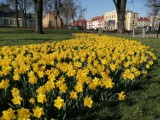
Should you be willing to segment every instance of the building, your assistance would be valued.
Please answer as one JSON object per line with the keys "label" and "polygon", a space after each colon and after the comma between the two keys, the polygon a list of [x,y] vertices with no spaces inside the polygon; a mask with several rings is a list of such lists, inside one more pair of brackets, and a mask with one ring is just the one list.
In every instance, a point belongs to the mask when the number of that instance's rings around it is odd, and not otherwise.
{"label": "building", "polygon": [[97,17],[93,17],[92,20],[92,25],[93,29],[103,28],[104,18],[104,16],[95,16]]}
{"label": "building", "polygon": [[92,20],[88,20],[87,23],[87,29],[94,29],[92,28],[93,24],[92,26]]}
{"label": "building", "polygon": [[125,19],[125,24],[126,30],[130,30],[137,29],[138,25],[138,13],[132,12],[134,11],[126,10],[125,17],[126,21]]}
{"label": "building", "polygon": [[154,28],[152,29],[158,30],[158,29],[160,22],[160,16],[155,16],[155,18],[154,20],[154,16],[150,16],[150,26]]}
{"label": "building", "polygon": [[117,29],[117,23],[118,19],[116,10],[108,12],[107,11],[104,15],[104,29],[107,30],[113,30]]}
{"label": "building", "polygon": [[[113,30],[117,29],[117,25],[118,19],[116,10],[108,12],[107,11],[104,15],[104,29],[107,30]],[[134,11],[126,10],[125,17],[125,26],[126,30],[133,30],[133,28],[136,29],[138,25],[138,13],[132,12]]]}
{"label": "building", "polygon": [[[56,23],[55,19],[54,14],[53,12],[49,12],[45,13],[45,15],[43,17],[43,27],[46,28],[55,28],[55,21]],[[60,18],[58,16],[57,20],[58,28],[62,28],[62,23]]]}
{"label": "building", "polygon": [[83,19],[84,20],[78,20],[73,22],[72,26],[80,27],[81,29],[85,30],[87,27],[87,20]]}
{"label": "building", "polygon": [[145,17],[139,17],[138,20],[138,26],[139,28],[148,27],[150,26],[150,19]]}
{"label": "building", "polygon": [[104,16],[95,16],[97,17],[93,17],[91,20],[87,21],[87,29],[95,29],[95,30],[99,28],[103,28],[104,26]]}
{"label": "building", "polygon": [[[0,27],[16,27],[16,11],[11,9],[10,6],[11,5],[0,3]],[[29,27],[34,27],[34,14],[26,13],[26,26]],[[18,16],[19,26],[22,27],[23,27],[24,23],[23,17],[22,15],[22,11],[18,10]]]}

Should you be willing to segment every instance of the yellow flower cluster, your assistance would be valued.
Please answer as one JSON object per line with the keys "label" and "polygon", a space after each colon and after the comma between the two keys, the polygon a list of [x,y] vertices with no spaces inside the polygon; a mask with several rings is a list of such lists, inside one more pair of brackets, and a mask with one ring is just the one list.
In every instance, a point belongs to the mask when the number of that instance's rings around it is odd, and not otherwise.
{"label": "yellow flower cluster", "polygon": [[[51,115],[46,109],[54,110],[58,110],[54,113],[59,113],[63,108],[64,112],[68,106],[70,109],[74,106],[78,107],[82,106],[91,108],[93,104],[94,96],[97,96],[97,93],[101,91],[111,89],[118,86],[118,83],[130,81],[134,83],[139,76],[147,72],[147,71],[156,59],[152,49],[148,46],[142,45],[141,42],[119,38],[106,36],[104,35],[100,36],[93,34],[75,34],[76,38],[59,42],[48,43],[17,46],[11,46],[13,47],[5,46],[0,48],[0,90],[3,95],[0,94],[0,104],[4,104],[5,108],[8,104],[8,109],[2,111],[1,119],[19,119],[42,118],[47,116],[48,118],[55,118],[60,115]],[[123,91],[117,95],[119,95],[119,100],[124,100],[126,97]],[[3,103],[7,100],[9,104]],[[115,94],[114,92],[109,94]]]}

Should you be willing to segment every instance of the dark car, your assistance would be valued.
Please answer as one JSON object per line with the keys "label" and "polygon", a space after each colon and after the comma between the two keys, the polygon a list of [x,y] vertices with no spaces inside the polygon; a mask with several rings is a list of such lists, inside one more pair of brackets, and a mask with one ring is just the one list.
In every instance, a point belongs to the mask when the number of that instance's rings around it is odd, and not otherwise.
{"label": "dark car", "polygon": [[83,29],[79,26],[70,26],[67,28],[77,30],[81,30]]}

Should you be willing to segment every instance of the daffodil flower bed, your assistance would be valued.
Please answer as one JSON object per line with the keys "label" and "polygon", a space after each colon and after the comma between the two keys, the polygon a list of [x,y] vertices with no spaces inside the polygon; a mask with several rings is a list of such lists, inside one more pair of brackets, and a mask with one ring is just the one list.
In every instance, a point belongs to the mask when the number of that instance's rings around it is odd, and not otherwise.
{"label": "daffodil flower bed", "polygon": [[147,71],[156,59],[152,49],[148,46],[142,45],[141,42],[119,38],[106,36],[104,35],[100,36],[93,34],[75,34],[76,38],[59,42],[48,43],[17,46],[11,46],[13,47],[5,46],[0,48],[0,118],[5,120],[16,119],[20,120],[25,119],[64,119],[67,112],[71,112],[80,108],[91,108],[94,104],[94,100],[107,101],[116,94],[118,99],[123,101],[126,97],[125,92],[122,90],[130,86],[139,81],[139,77],[144,74],[147,74]]}

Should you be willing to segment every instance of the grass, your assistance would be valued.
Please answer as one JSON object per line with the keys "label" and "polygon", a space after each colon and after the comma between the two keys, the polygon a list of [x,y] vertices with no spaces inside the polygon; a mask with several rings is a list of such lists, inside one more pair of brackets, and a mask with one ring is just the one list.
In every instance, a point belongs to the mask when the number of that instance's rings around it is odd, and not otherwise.
{"label": "grass", "polygon": [[20,45],[36,43],[50,42],[60,40],[68,39],[73,38],[72,34],[75,33],[79,32],[83,32],[84,31],[76,30],[72,30],[64,29],[60,30],[46,29],[44,31],[45,34],[41,34],[39,35],[35,34],[33,29],[15,29],[9,28],[11,29],[7,28],[0,28],[0,46],[11,45]]}
{"label": "grass", "polygon": [[[92,109],[91,108],[88,112],[82,113],[77,113],[76,117],[71,118],[68,120],[87,120],[91,119],[98,120],[115,120],[119,119],[124,120],[159,120],[160,118],[160,65],[160,39],[144,38],[133,38],[129,36],[123,36],[115,35],[113,36],[120,37],[121,37],[129,39],[134,39],[142,42],[143,44],[151,46],[154,50],[156,55],[157,55],[158,59],[154,66],[152,68],[148,73],[147,76],[141,77],[141,81],[142,82],[137,85],[132,87],[132,90],[127,93],[127,98],[125,101],[117,103],[105,103],[101,104],[99,103],[95,103]],[[83,31],[63,30],[44,30],[45,34],[41,35],[36,35],[32,29],[21,29],[17,30],[13,29],[5,29],[0,28],[0,46],[9,45],[18,45],[25,44],[38,43],[42,43],[48,41],[50,42],[53,41],[73,38],[72,33],[81,32]]]}
{"label": "grass", "polygon": [[160,39],[146,38],[134,38],[127,36],[121,36],[113,35],[115,36],[124,38],[137,40],[142,42],[143,44],[151,46],[154,50],[156,55],[157,55],[158,59],[154,66],[152,68],[148,73],[147,76],[142,77],[141,79],[141,83],[133,87],[131,91],[127,94],[127,99],[123,102],[118,103],[120,104],[115,104],[115,103],[108,105],[101,105],[100,103],[94,112],[92,110],[91,114],[93,114],[90,116],[94,116],[94,119],[99,120],[107,120],[105,119],[114,120],[120,119],[123,120],[159,120],[160,118],[160,72],[160,49],[159,47],[160,43]]}

